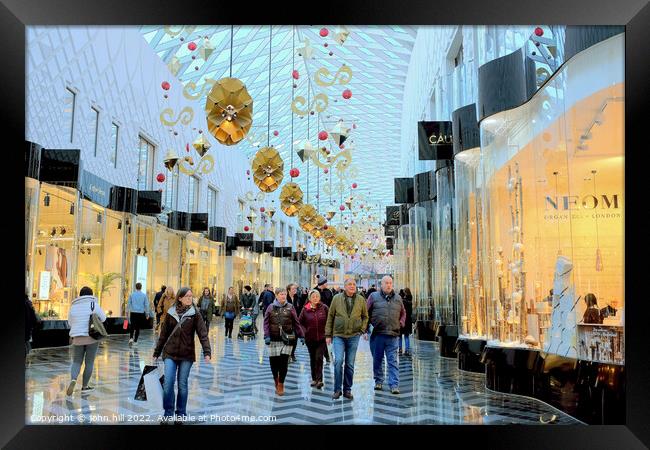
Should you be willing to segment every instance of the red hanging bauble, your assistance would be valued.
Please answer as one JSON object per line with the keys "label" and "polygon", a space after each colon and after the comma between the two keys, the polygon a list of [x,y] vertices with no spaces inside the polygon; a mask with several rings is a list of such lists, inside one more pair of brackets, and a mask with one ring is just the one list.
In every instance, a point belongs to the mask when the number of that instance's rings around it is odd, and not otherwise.
{"label": "red hanging bauble", "polygon": [[279,133],[276,129],[273,133],[274,136],[278,136],[279,134]]}
{"label": "red hanging bauble", "polygon": [[329,171],[329,169],[327,168],[326,169],[325,167],[324,172],[326,175]]}
{"label": "red hanging bauble", "polygon": [[357,125],[355,124],[353,124],[353,129],[356,129],[357,127]]}
{"label": "red hanging bauble", "polygon": [[292,74],[293,79],[298,80],[299,78],[299,74],[298,70],[294,70],[293,69]]}
{"label": "red hanging bauble", "polygon": [[328,228],[328,225],[324,225],[323,228],[325,230],[329,229]]}
{"label": "red hanging bauble", "polygon": [[544,32],[542,28],[540,27],[536,27],[534,31],[535,35],[538,36],[543,36]]}
{"label": "red hanging bauble", "polygon": [[169,88],[171,87],[169,82],[165,81],[164,80],[161,84],[162,89],[167,90],[171,89]]}
{"label": "red hanging bauble", "polygon": [[339,208],[340,211],[344,211],[345,210],[345,206],[344,205],[340,205]]}
{"label": "red hanging bauble", "polygon": [[189,152],[190,150],[189,143],[186,143],[186,152]]}
{"label": "red hanging bauble", "polygon": [[165,181],[165,175],[163,173],[159,173],[156,178],[158,182],[162,183],[163,182]]}
{"label": "red hanging bauble", "polygon": [[250,170],[247,170],[246,173],[248,175],[250,175]]}
{"label": "red hanging bauble", "polygon": [[352,186],[353,189],[356,189],[358,185],[356,184],[358,183],[353,183]]}
{"label": "red hanging bauble", "polygon": [[350,89],[347,89],[343,91],[342,96],[345,99],[350,99],[352,97],[352,93]]}
{"label": "red hanging bauble", "polygon": [[299,176],[300,172],[298,168],[292,168],[289,173],[292,178],[295,178]]}
{"label": "red hanging bauble", "polygon": [[328,133],[325,131],[320,131],[318,135],[319,140],[325,141],[328,137]]}
{"label": "red hanging bauble", "polygon": [[324,37],[328,36],[329,32],[330,31],[326,28],[322,28],[319,33],[319,35],[322,37]]}
{"label": "red hanging bauble", "polygon": [[247,232],[249,231],[249,227],[248,226],[244,226],[244,231]]}
{"label": "red hanging bauble", "polygon": [[265,212],[265,207],[260,207],[260,212],[263,213]]}
{"label": "red hanging bauble", "polygon": [[188,48],[191,52],[192,51],[196,50],[197,46],[197,44],[193,42],[189,42],[191,43],[188,43]]}

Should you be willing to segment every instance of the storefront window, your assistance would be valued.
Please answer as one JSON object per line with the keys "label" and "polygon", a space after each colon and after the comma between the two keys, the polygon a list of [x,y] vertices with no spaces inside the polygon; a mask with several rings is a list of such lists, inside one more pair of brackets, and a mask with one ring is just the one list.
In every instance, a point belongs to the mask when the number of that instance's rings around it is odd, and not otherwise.
{"label": "storefront window", "polygon": [[205,286],[209,287],[215,298],[221,298],[227,291],[227,287],[225,285],[225,244],[223,243],[209,241],[209,249],[208,284]]}
{"label": "storefront window", "polygon": [[78,240],[78,259],[77,268],[78,272],[77,285],[79,289],[84,286],[88,286],[92,289],[95,296],[101,300],[101,284],[105,274],[102,271],[102,266],[104,247],[104,229],[105,223],[104,208],[86,200],[82,200],[80,211],[81,213]]}
{"label": "storefront window", "polygon": [[155,243],[153,256],[155,265],[154,269],[153,288],[157,291],[163,285],[171,287],[176,293],[181,286],[181,263],[182,233],[170,229],[162,225],[157,224],[155,228]]}
{"label": "storefront window", "polygon": [[457,309],[456,304],[456,275],[455,252],[455,236],[453,230],[453,215],[452,211],[454,198],[453,173],[453,165],[451,164],[438,169],[435,174],[436,178],[437,194],[436,223],[435,256],[434,269],[437,274],[437,297],[434,293],[436,301],[436,316],[439,324],[448,325],[456,324]]}
{"label": "storefront window", "polygon": [[38,198],[38,213],[37,224],[34,238],[35,242],[31,268],[32,272],[31,295],[37,313],[44,319],[67,319],[70,302],[76,297],[76,288],[74,275],[77,256],[76,236],[77,202],[77,190],[55,186],[43,183]]}
{"label": "storefront window", "polygon": [[[37,218],[39,203],[39,182],[31,178],[25,178],[25,292],[29,293],[33,284],[32,260],[34,251],[34,238],[37,231]],[[31,299],[35,300],[35,296]]]}
{"label": "storefront window", "polygon": [[488,299],[488,335],[493,344],[538,348],[564,356],[621,364],[624,360],[623,228],[624,80],[623,62],[624,36],[618,35],[591,47],[568,61],[530,101],[518,108],[491,116],[481,122],[481,166],[486,188],[483,193],[485,294]]}
{"label": "storefront window", "polygon": [[414,266],[419,269],[413,271],[413,277],[410,285],[399,285],[400,289],[408,287],[411,291],[414,303],[413,307],[419,320],[433,320],[433,310],[432,274],[434,269],[433,265],[431,247],[431,224],[434,201],[420,202],[411,208],[409,222],[414,225],[413,233],[415,257]]}
{"label": "storefront window", "polygon": [[156,222],[155,218],[143,216],[136,216],[134,220],[133,236],[131,242],[130,256],[131,260],[130,271],[127,273],[132,276],[126,292],[123,300],[125,303],[130,294],[135,288],[135,284],[139,282],[142,284],[142,290],[147,296],[150,302],[150,307],[153,308],[152,300],[155,293],[161,286],[155,286],[154,281],[154,266],[155,262],[154,249],[154,243]]}
{"label": "storefront window", "polygon": [[110,316],[119,316],[121,313],[121,297],[125,259],[124,245],[125,223],[126,214],[112,211],[107,209],[105,216],[106,221],[105,225],[103,258],[100,300],[101,305],[105,312]]}

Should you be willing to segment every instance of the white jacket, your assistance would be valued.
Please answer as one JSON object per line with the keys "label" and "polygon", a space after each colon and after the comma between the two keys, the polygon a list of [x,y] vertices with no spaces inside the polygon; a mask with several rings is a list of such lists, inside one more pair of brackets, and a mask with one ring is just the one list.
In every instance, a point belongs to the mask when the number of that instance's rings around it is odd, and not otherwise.
{"label": "white jacket", "polygon": [[[106,316],[99,304],[98,299],[93,296],[88,295],[75,298],[70,306],[68,322],[70,326],[69,337],[88,336],[88,332],[90,316],[93,312],[97,314],[102,322],[106,321]],[[94,303],[94,311],[91,310],[91,303]]]}

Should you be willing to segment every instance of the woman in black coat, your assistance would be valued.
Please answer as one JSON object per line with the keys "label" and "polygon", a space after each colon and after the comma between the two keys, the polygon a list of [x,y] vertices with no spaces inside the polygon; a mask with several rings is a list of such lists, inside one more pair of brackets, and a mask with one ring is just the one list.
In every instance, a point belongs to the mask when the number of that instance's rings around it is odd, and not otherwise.
{"label": "woman in black coat", "polygon": [[400,330],[399,347],[399,354],[402,355],[402,336],[404,336],[405,346],[404,356],[411,356],[410,347],[410,339],[409,337],[412,331],[412,315],[413,307],[412,305],[413,297],[409,288],[404,288],[404,296],[403,294],[402,299],[406,312],[406,317],[405,326]]}

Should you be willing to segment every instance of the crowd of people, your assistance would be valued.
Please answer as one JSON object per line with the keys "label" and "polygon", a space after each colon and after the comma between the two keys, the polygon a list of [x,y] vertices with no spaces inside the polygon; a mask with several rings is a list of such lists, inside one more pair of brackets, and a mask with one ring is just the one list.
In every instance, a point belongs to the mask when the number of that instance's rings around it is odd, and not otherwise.
{"label": "crowd of people", "polygon": [[[326,277],[319,277],[317,284],[311,291],[292,282],[285,288],[266,284],[258,297],[250,286],[244,286],[240,299],[231,286],[218,302],[209,288],[204,288],[197,298],[189,287],[181,287],[176,293],[172,287],[163,285],[154,297],[152,310],[139,282],[126,302],[130,346],[135,346],[148,318],[155,318],[156,343],[152,357],[156,363],[162,358],[164,377],[163,393],[164,423],[179,423],[178,418],[186,415],[189,372],[195,360],[195,336],[200,340],[204,362],[211,362],[212,354],[208,333],[213,317],[223,317],[225,339],[231,339],[236,316],[250,316],[256,333],[259,313],[263,314],[263,338],[268,352],[270,368],[274,379],[276,396],[284,396],[284,384],[290,362],[296,361],[295,352],[298,344],[306,345],[310,360],[311,387],[321,390],[324,386],[323,375],[324,361],[329,364],[334,361],[334,379],[332,398],[337,401],[341,396],[353,401],[352,390],[357,349],[361,338],[368,341],[373,359],[374,390],[382,390],[385,382],[384,357],[388,370],[388,389],[393,394],[399,394],[399,376],[398,355],[410,356],[412,296],[408,287],[396,294],[390,275],[381,279],[380,288],[358,289],[354,278],[346,279],[342,288],[330,289]],[[65,394],[72,396],[83,364],[82,395],[95,388],[89,384],[99,344],[89,333],[89,318],[93,313],[103,322],[107,317],[90,287],[83,287],[71,305],[69,317],[71,343],[73,347],[70,380]],[[30,316],[27,298],[26,316]]]}

